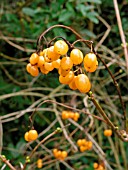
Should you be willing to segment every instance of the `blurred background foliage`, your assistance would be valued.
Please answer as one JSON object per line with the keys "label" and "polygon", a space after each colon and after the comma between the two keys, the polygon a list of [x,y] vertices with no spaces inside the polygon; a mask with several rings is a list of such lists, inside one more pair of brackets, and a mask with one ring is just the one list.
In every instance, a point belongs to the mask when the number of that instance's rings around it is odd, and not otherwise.
{"label": "blurred background foliage", "polygon": [[[20,0],[16,1],[6,0],[7,1],[1,0],[0,3],[0,96],[0,114],[3,127],[3,142],[1,142],[1,146],[3,146],[2,153],[15,165],[24,161],[27,151],[23,149],[26,145],[23,136],[29,125],[29,119],[28,117],[31,112],[26,113],[28,107],[34,108],[38,103],[33,106],[31,105],[39,100],[50,99],[49,95],[53,91],[53,98],[60,102],[73,106],[72,101],[75,95],[75,107],[82,109],[89,109],[90,113],[98,114],[95,108],[89,100],[86,107],[83,101],[84,95],[77,92],[73,92],[65,86],[61,86],[58,80],[57,70],[47,75],[40,75],[36,78],[31,77],[26,71],[26,65],[32,52],[36,51],[36,43],[37,39],[42,32],[54,24],[61,24],[69,26],[76,30],[83,38],[94,41],[94,45],[97,51],[108,65],[119,84],[124,102],[128,102],[126,76],[126,69],[124,56],[114,8],[113,1],[107,0],[40,0]],[[92,74],[88,74],[92,83],[92,90],[94,93],[96,98],[114,123],[122,128],[123,127],[122,112],[121,106],[114,86],[107,72],[100,62],[98,71]],[[128,148],[126,143],[122,143],[114,134],[108,141],[103,135],[103,130],[107,127],[101,122],[93,119],[94,123],[89,132],[106,154],[106,158],[112,168],[112,169],[121,170],[127,169]],[[83,169],[92,170],[93,161],[99,161],[99,156],[94,152],[90,152],[75,159],[69,159],[68,164],[75,169]],[[40,133],[46,128],[51,125],[52,122],[56,120],[56,115],[50,111],[45,112],[41,111],[37,111],[36,117],[33,124]],[[119,7],[124,33],[126,37],[126,41],[128,41],[128,0],[118,0]],[[61,36],[67,39],[68,41],[72,42],[77,39],[70,31],[62,28],[55,28],[46,35],[47,42],[56,36]],[[88,127],[89,121],[86,115],[81,115],[79,123],[80,125],[85,120],[84,128]],[[58,139],[48,143],[46,146],[51,149],[57,145],[60,137],[59,135]],[[81,131],[77,131],[73,138],[77,140],[78,137],[86,137]],[[89,49],[82,44],[77,44],[86,54]],[[57,121],[55,124],[43,137],[53,131],[59,124]],[[48,108],[52,109],[51,105],[45,103],[41,108],[43,109]],[[73,125],[68,129],[70,133],[76,129],[75,125]],[[108,29],[108,33],[101,44],[99,43]],[[61,169],[68,169],[68,167],[60,164]],[[57,165],[53,165],[51,169],[59,169]],[[58,107],[60,113],[64,108],[62,107]],[[67,150],[68,143],[64,142],[65,147]],[[43,151],[42,153],[47,155],[46,151]],[[49,169],[46,164],[45,169]],[[54,92],[58,87],[58,90]]]}

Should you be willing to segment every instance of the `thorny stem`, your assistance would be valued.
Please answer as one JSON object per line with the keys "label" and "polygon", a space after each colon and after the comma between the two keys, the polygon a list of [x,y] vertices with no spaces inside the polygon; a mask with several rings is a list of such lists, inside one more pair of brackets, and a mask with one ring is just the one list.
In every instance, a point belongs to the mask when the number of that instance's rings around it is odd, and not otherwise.
{"label": "thorny stem", "polygon": [[106,121],[108,125],[112,128],[112,130],[116,131],[115,132],[122,141],[128,142],[128,139],[125,139],[122,135],[119,130],[116,129],[116,128],[111,121],[107,116],[103,109],[101,107],[99,103],[95,100],[94,96],[91,91],[88,93],[88,94],[91,99],[91,100],[94,104],[99,112],[103,117]]}

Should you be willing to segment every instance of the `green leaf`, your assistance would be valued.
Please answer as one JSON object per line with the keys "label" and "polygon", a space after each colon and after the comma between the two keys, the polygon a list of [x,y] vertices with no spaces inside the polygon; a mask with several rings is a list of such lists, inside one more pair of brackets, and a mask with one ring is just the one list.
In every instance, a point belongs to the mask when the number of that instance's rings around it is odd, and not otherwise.
{"label": "green leaf", "polygon": [[96,24],[100,23],[99,22],[98,18],[97,20],[98,13],[97,13],[93,11],[94,12],[91,12],[87,13],[87,18],[89,19]]}
{"label": "green leaf", "polygon": [[83,3],[88,2],[92,3],[101,4],[103,2],[100,0],[80,0],[79,4],[80,3]]}
{"label": "green leaf", "polygon": [[79,5],[75,8],[79,11],[80,11],[83,16],[86,17],[86,16],[89,10],[90,11],[92,9],[94,9],[94,6],[91,5],[87,6],[84,4],[77,4]]}
{"label": "green leaf", "polygon": [[34,15],[35,14],[33,9],[26,7],[25,6],[22,10],[23,13],[29,16],[33,17]]}
{"label": "green leaf", "polygon": [[64,10],[61,11],[58,21],[60,22],[64,22],[70,19],[72,16],[73,15],[72,12],[70,12],[64,9]]}

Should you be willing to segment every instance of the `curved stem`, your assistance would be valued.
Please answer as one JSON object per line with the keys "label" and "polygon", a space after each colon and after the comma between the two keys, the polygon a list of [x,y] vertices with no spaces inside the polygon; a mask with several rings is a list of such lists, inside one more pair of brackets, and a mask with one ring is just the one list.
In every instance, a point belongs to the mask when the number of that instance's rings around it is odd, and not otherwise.
{"label": "curved stem", "polygon": [[55,39],[60,38],[64,40],[68,45],[71,49],[72,47],[72,46],[66,39],[61,36],[57,36],[53,38],[48,44],[48,46],[51,46],[51,44]]}
{"label": "curved stem", "polygon": [[64,28],[69,30],[75,34],[79,39],[82,39],[82,36],[76,32],[73,28],[63,25],[61,25],[57,24],[59,25],[54,25],[50,27],[42,33],[39,37],[37,41],[37,47],[39,43],[40,46],[40,43],[45,34],[47,33],[52,29],[58,27]]}
{"label": "curved stem", "polygon": [[125,122],[125,126],[126,124],[126,120],[127,122],[126,117],[126,112],[123,100],[122,101],[122,97],[121,94],[120,89],[117,82],[114,77],[112,73],[109,68],[108,68],[106,64],[102,59],[94,50],[94,49],[93,47],[93,51],[97,57],[98,59],[99,57],[99,59],[103,64],[107,70],[112,79],[117,91],[119,98],[122,108]]}
{"label": "curved stem", "polygon": [[79,39],[75,41],[72,43],[72,47],[73,46],[78,42],[84,42],[91,50],[92,52],[93,48],[93,45],[92,47],[93,41],[83,39]]}

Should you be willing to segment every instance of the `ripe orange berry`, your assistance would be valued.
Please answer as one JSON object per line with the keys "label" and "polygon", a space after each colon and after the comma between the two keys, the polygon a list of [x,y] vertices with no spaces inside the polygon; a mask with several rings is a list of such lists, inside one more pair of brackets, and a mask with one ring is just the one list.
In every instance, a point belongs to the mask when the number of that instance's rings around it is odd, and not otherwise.
{"label": "ripe orange berry", "polygon": [[87,93],[90,89],[91,88],[91,84],[88,77],[84,74],[80,74],[76,77],[75,82],[76,86],[79,91],[83,93]]}
{"label": "ripe orange berry", "polygon": [[68,111],[69,114],[69,118],[73,119],[74,117],[74,112],[70,111]]}
{"label": "ripe orange berry", "polygon": [[27,131],[24,135],[24,139],[27,141],[31,141],[28,139],[28,132]]}
{"label": "ripe orange berry", "polygon": [[60,67],[59,66],[58,72],[60,75],[65,76],[70,72],[70,69],[66,70],[64,70]]}
{"label": "ripe orange berry", "polygon": [[87,144],[88,150],[92,149],[93,143],[90,141],[88,141]]}
{"label": "ripe orange berry", "polygon": [[87,144],[87,140],[85,139],[81,139],[82,146],[83,144],[85,146]]}
{"label": "ripe orange berry", "polygon": [[41,52],[40,53],[44,58],[45,62],[51,62],[52,61],[51,58],[48,58],[48,48],[45,49]]}
{"label": "ripe orange berry", "polygon": [[63,84],[68,84],[73,80],[74,76],[74,72],[72,71],[71,71],[65,76],[60,75],[59,78],[59,82]]}
{"label": "ripe orange berry", "polygon": [[41,68],[40,66],[40,71],[44,74],[48,74],[50,72],[44,68],[44,66],[42,66]]}
{"label": "ripe orange berry", "polygon": [[82,146],[82,139],[78,139],[77,142],[77,144],[78,146]]}
{"label": "ripe orange berry", "polygon": [[70,59],[72,60],[73,64],[77,65],[82,63],[83,59],[83,53],[78,49],[73,49],[70,54]]}
{"label": "ripe orange berry", "polygon": [[84,145],[80,146],[80,151],[83,152],[86,150],[87,150],[87,146],[82,146]]}
{"label": "ripe orange berry", "polygon": [[32,66],[30,68],[30,74],[35,77],[38,76],[39,72],[39,71],[36,65]]}
{"label": "ripe orange berry", "polygon": [[47,55],[47,49],[49,48],[44,49],[44,50],[39,52],[39,56],[42,56]]}
{"label": "ripe orange berry", "polygon": [[32,66],[29,62],[26,67],[27,72],[30,73],[31,67]]}
{"label": "ripe orange berry", "polygon": [[84,60],[84,65],[85,69],[86,67],[90,68],[94,66],[95,65],[96,65],[97,58],[95,54],[93,53],[89,53],[85,55]]}
{"label": "ripe orange berry", "polygon": [[43,164],[43,163],[42,159],[38,159],[37,162],[37,168],[42,168]]}
{"label": "ripe orange berry", "polygon": [[74,121],[78,121],[79,116],[80,117],[79,113],[75,112],[74,114],[74,118],[73,116]]}
{"label": "ripe orange berry", "polygon": [[37,64],[39,59],[39,55],[37,53],[33,53],[30,57],[30,63],[33,65]]}
{"label": "ripe orange berry", "polygon": [[52,64],[54,68],[59,69],[60,65],[60,61],[62,60],[58,59],[54,61],[53,60]]}
{"label": "ripe orange berry", "polygon": [[54,68],[52,64],[53,63],[45,62],[44,64],[44,68],[49,71],[52,71]]}
{"label": "ripe orange berry", "polygon": [[45,61],[43,56],[39,56],[39,58],[37,66],[40,67],[44,66]]}
{"label": "ripe orange berry", "polygon": [[100,166],[99,164],[98,169],[95,170],[105,170],[103,166],[101,164]]}
{"label": "ripe orange berry", "polygon": [[104,131],[104,136],[111,136],[112,134],[112,130],[111,129],[107,129],[105,130]]}
{"label": "ripe orange berry", "polygon": [[71,59],[69,58],[71,57],[63,57],[60,63],[60,67],[64,70],[68,70],[72,68],[73,67],[73,63]]}
{"label": "ripe orange berry", "polygon": [[65,41],[61,40],[59,40],[55,42],[54,47],[55,52],[61,55],[65,55],[68,51],[68,46]]}
{"label": "ripe orange berry", "polygon": [[69,113],[66,111],[62,111],[62,119],[68,119],[69,117]]}
{"label": "ripe orange berry", "polygon": [[37,139],[38,138],[38,134],[37,131],[32,129],[33,130],[29,130],[28,135],[28,140],[32,141]]}
{"label": "ripe orange berry", "polygon": [[54,47],[55,46],[52,46],[48,48],[47,52],[47,56],[50,61],[54,61],[58,59],[59,59],[60,55],[59,54],[55,52]]}
{"label": "ripe orange berry", "polygon": [[77,89],[75,82],[75,80],[76,76],[75,75],[73,79],[69,84],[70,89],[75,90]]}
{"label": "ripe orange berry", "polygon": [[55,148],[54,150],[53,148],[53,154],[57,153],[58,151],[59,150]]}
{"label": "ripe orange berry", "polygon": [[62,151],[61,154],[60,159],[63,160],[68,156],[66,155],[68,155],[66,151]]}
{"label": "ripe orange berry", "polygon": [[61,156],[61,151],[59,149],[55,154],[56,159],[57,158],[60,158]]}
{"label": "ripe orange berry", "polygon": [[93,165],[94,169],[97,169],[99,165],[98,163],[94,163]]}
{"label": "ripe orange berry", "polygon": [[98,65],[98,61],[97,60],[93,67],[89,67],[85,66],[84,67],[87,72],[93,72],[97,69]]}

